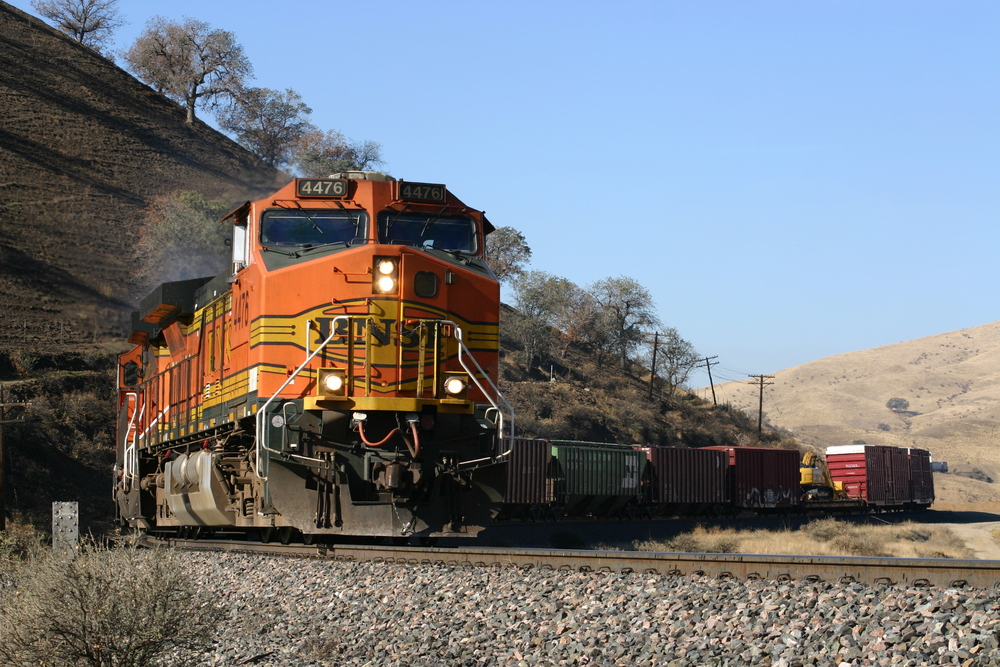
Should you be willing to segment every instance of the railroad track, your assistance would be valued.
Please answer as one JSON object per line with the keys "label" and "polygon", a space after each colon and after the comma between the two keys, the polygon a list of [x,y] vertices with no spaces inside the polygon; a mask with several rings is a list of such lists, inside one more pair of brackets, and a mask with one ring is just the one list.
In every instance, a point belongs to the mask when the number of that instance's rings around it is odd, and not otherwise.
{"label": "railroad track", "polygon": [[445,548],[406,546],[267,544],[253,542],[205,539],[187,540],[146,537],[142,542],[149,546],[168,546],[193,549],[254,552],[291,556],[325,558],[342,561],[372,561],[390,564],[432,564],[481,567],[507,567],[619,573],[643,573],[682,576],[700,576],[787,581],[858,583],[928,587],[1000,588],[1000,560],[934,559],[691,553],[467,547]]}

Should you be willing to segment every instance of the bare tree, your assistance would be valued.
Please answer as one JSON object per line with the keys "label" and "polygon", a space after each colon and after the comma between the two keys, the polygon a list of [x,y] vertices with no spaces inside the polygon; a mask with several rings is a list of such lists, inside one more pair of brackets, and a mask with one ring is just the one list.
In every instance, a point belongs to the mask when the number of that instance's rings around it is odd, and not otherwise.
{"label": "bare tree", "polygon": [[676,328],[668,327],[650,342],[650,357],[652,357],[652,342],[656,341],[656,349],[654,374],[663,380],[667,388],[667,393],[672,396],[678,388],[686,383],[692,371],[700,360],[692,344],[680,336]]}
{"label": "bare tree", "polygon": [[116,5],[119,0],[32,0],[31,5],[40,15],[49,20],[58,28],[82,44],[102,53],[110,40],[114,30],[126,24],[120,17]]}
{"label": "bare tree", "polygon": [[175,23],[157,15],[148,21],[146,30],[125,54],[125,60],[140,79],[186,107],[188,123],[194,123],[196,106],[202,101],[208,106],[216,105],[220,97],[231,96],[244,88],[244,82],[252,76],[252,66],[231,32],[212,28],[206,23],[189,18]]}
{"label": "bare tree", "polygon": [[541,271],[526,271],[521,274],[517,281],[513,284],[515,305],[521,316],[512,329],[513,338],[523,345],[526,369],[530,369],[536,358],[541,361],[555,350],[560,337],[558,326],[561,313],[569,306],[567,297],[573,284],[566,279]]}
{"label": "bare tree", "polygon": [[510,226],[505,226],[496,229],[486,237],[485,260],[497,278],[501,282],[510,282],[522,275],[525,267],[530,261],[531,255],[531,250],[521,232]]}
{"label": "bare tree", "polygon": [[658,324],[653,301],[649,291],[635,280],[624,276],[616,278],[607,278],[596,282],[589,289],[596,300],[609,326],[614,349],[619,356],[621,368],[627,368],[629,354],[635,350],[644,340],[644,331]]}
{"label": "bare tree", "polygon": [[296,143],[306,134],[315,129],[307,118],[313,110],[303,102],[301,96],[290,88],[282,92],[267,88],[248,88],[237,92],[232,103],[216,116],[221,128],[233,134],[239,143],[259,157],[266,164],[276,167],[289,163]]}
{"label": "bare tree", "polygon": [[381,144],[375,141],[353,142],[349,140],[340,132],[336,130],[323,131],[313,127],[299,138],[292,147],[290,161],[297,166],[300,172],[307,177],[324,177],[334,173],[348,171],[364,171],[384,164],[381,152]]}

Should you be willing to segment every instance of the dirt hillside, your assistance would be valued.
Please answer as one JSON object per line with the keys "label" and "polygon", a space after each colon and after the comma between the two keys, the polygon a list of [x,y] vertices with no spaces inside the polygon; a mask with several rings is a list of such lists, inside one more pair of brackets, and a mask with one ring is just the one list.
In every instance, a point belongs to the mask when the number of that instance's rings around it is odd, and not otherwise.
{"label": "dirt hillside", "polygon": [[[766,419],[775,426],[787,429],[805,442],[822,447],[862,440],[868,443],[927,448],[936,461],[947,461],[952,472],[978,468],[994,481],[1000,481],[1000,351],[1000,321],[975,327],[867,350],[836,355],[777,372],[773,384],[764,389],[764,408]],[[716,387],[720,401],[728,401],[756,414],[759,388],[746,383],[727,383]],[[908,402],[907,408],[894,411],[885,406],[891,398],[900,398]],[[984,500],[1000,499],[1000,494],[976,492]]]}
{"label": "dirt hillside", "polygon": [[52,348],[111,335],[141,296],[132,282],[131,248],[135,241],[137,215],[150,197],[181,189],[198,190],[210,198],[240,202],[288,180],[276,170],[258,165],[251,154],[204,123],[185,124],[183,110],[108,60],[39,21],[0,0],[0,176],[0,348]]}

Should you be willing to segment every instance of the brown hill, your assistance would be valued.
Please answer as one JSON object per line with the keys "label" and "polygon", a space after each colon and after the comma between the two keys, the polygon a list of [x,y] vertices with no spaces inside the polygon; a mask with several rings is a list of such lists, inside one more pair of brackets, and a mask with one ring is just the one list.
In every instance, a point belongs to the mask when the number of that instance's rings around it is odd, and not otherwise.
{"label": "brown hill", "polygon": [[[1000,321],[971,328],[861,351],[832,356],[775,373],[774,384],[764,389],[764,409],[767,420],[774,426],[789,430],[804,442],[822,447],[862,440],[872,444],[918,447],[930,450],[935,460],[948,462],[951,469],[978,468],[994,480],[1000,479],[1000,456],[998,424],[1000,404]],[[745,383],[727,383],[716,387],[719,399],[756,414],[760,389]],[[901,398],[909,403],[905,410],[894,411],[885,406],[890,398]]]}
{"label": "brown hill", "polygon": [[32,348],[46,351],[107,335],[117,336],[116,329],[141,295],[132,281],[131,248],[135,241],[137,214],[151,197],[181,189],[196,190],[213,199],[245,200],[270,190],[288,178],[273,169],[257,165],[254,156],[204,123],[185,124],[183,110],[108,60],[39,21],[0,0],[0,194],[0,349]]}

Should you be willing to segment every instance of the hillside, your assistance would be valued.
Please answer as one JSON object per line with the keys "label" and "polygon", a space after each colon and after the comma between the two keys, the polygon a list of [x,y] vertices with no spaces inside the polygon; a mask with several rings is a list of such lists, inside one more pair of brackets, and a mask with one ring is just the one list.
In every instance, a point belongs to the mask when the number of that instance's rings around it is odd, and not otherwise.
{"label": "hillside", "polygon": [[0,349],[30,348],[46,352],[117,335],[122,321],[143,293],[132,281],[131,250],[136,238],[137,214],[151,197],[183,189],[198,190],[209,198],[241,202],[288,180],[272,168],[257,165],[254,156],[204,123],[185,124],[183,110],[109,61],[38,20],[0,0],[0,190]]}
{"label": "hillside", "polygon": [[[975,327],[867,350],[836,355],[774,373],[773,385],[764,388],[764,414],[771,425],[787,429],[805,442],[822,447],[862,440],[869,443],[927,448],[937,461],[947,461],[951,469],[975,465],[995,480],[1000,479],[1000,433],[997,426],[1000,415],[1000,321]],[[728,383],[715,387],[720,400],[756,413],[760,389],[745,383]],[[905,399],[909,404],[907,411],[894,412],[885,405],[893,397]]]}

